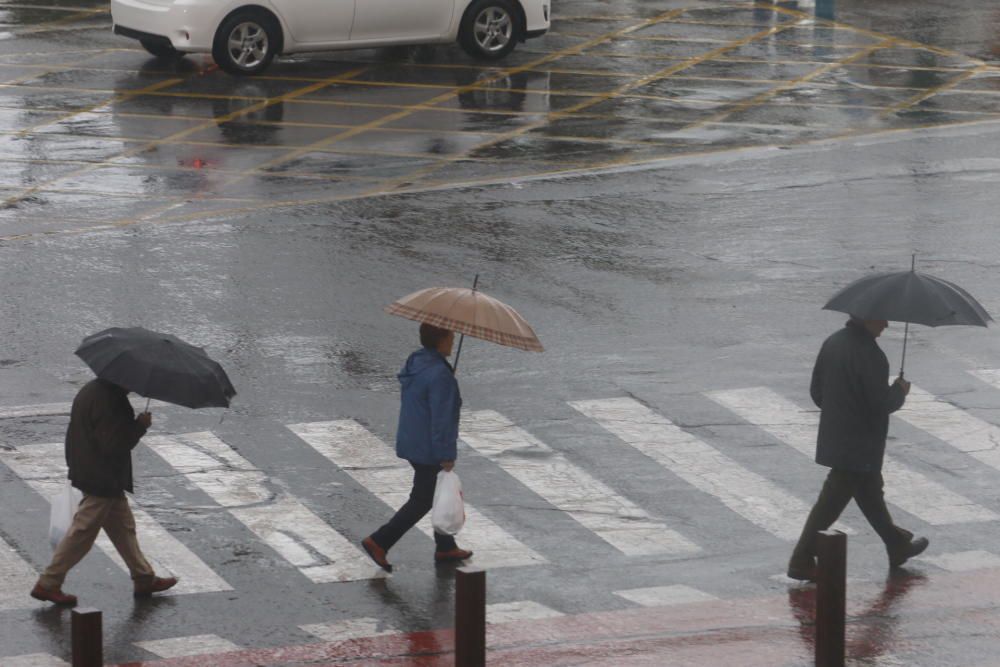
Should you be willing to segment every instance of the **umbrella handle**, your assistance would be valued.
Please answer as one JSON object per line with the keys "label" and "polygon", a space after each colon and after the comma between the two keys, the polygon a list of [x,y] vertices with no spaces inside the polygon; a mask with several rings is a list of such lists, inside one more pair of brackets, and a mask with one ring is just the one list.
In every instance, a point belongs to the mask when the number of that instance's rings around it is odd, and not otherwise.
{"label": "umbrella handle", "polygon": [[904,328],[904,339],[899,377],[902,378],[904,377],[905,360],[906,356],[906,351],[908,336],[908,332],[909,322],[906,322]]}
{"label": "umbrella handle", "polygon": [[147,397],[147,403],[144,412],[148,412],[151,399]]}

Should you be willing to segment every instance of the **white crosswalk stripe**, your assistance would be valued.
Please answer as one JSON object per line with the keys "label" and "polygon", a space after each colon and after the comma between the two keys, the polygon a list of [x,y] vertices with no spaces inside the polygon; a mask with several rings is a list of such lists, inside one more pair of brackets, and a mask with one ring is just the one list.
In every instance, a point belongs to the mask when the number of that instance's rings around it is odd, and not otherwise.
{"label": "white crosswalk stripe", "polygon": [[488,624],[498,624],[528,620],[537,620],[560,617],[565,614],[533,601],[517,601],[515,602],[495,603],[486,605],[486,620]]}
{"label": "white crosswalk stripe", "polygon": [[34,584],[38,574],[32,566],[18,554],[12,546],[0,536],[0,611],[39,607],[44,603],[34,601],[28,596],[28,592]]}
{"label": "white crosswalk stripe", "polygon": [[1000,568],[1000,556],[992,553],[980,550],[937,554],[932,556],[924,556],[914,559],[931,563],[944,570],[951,572],[966,572],[979,570]]}
{"label": "white crosswalk stripe", "polygon": [[318,638],[323,641],[334,642],[397,634],[400,630],[375,618],[357,618],[334,622],[313,624],[298,626],[304,631]]}
{"label": "white crosswalk stripe", "polygon": [[672,585],[668,586],[653,587],[614,591],[616,595],[644,607],[652,607],[669,606],[719,600],[715,596],[685,585]]}
{"label": "white crosswalk stripe", "polygon": [[640,451],[696,488],[716,498],[736,513],[781,539],[795,540],[801,530],[801,522],[810,509],[801,501],[763,477],[743,467],[730,458],[632,398],[570,402],[571,406],[592,419],[626,443]]}
{"label": "white crosswalk stripe", "polygon": [[[900,463],[888,453],[884,458],[883,475],[886,481],[886,497],[888,502],[933,525],[943,525],[997,520],[1000,516]],[[817,412],[805,410],[764,386],[741,389],[709,392],[707,396],[751,423],[810,458],[814,456],[819,417]]]}
{"label": "white crosswalk stripe", "polygon": [[37,653],[32,654],[0,658],[0,664],[4,667],[69,667],[70,663],[49,654]]}
{"label": "white crosswalk stripe", "polygon": [[[338,421],[308,423],[288,425],[289,429],[390,507],[397,509],[407,500],[412,481],[412,468],[396,456],[394,450],[352,419]],[[468,503],[465,506],[467,520],[462,532],[463,547],[473,550],[475,555],[466,564],[492,568],[541,564],[547,562],[544,558],[516,539]],[[434,534],[428,516],[417,525],[427,535]]]}
{"label": "white crosswalk stripe", "polygon": [[1000,470],[1000,427],[985,421],[952,404],[945,401],[912,384],[905,406],[894,414],[899,418],[939,439],[990,467]]}
{"label": "white crosswalk stripe", "polygon": [[[153,517],[132,502],[132,510],[135,520],[140,546],[156,571],[161,574],[166,573],[178,576],[180,581],[167,595],[178,595],[232,590],[231,586],[197,556],[159,524]],[[47,500],[51,500],[65,486],[67,473],[64,455],[64,445],[58,442],[24,446],[14,451],[0,451],[0,460],[9,467],[24,481]],[[96,545],[115,562],[122,571],[128,572],[128,568],[107,536],[103,532],[99,535]]]}
{"label": "white crosswalk stripe", "polygon": [[175,658],[222,653],[241,650],[239,646],[230,641],[216,635],[208,634],[137,642],[135,645],[162,658]]}
{"label": "white crosswalk stripe", "polygon": [[571,463],[560,453],[556,452],[497,412],[479,411],[463,416],[461,437],[468,445],[497,464],[513,477],[611,545],[628,555],[672,554],[687,555],[700,551],[699,547],[675,531],[654,519],[631,501],[619,495],[605,484]]}
{"label": "white crosswalk stripe", "polygon": [[143,440],[150,448],[191,481],[312,581],[319,583],[370,579],[381,575],[361,551],[296,499],[267,487],[267,476],[212,433],[203,432],[176,436],[148,436]]}

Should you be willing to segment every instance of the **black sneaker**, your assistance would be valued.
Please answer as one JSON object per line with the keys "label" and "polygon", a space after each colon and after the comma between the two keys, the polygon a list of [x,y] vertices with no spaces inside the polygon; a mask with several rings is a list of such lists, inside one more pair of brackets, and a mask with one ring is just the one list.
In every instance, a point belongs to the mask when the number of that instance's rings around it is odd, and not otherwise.
{"label": "black sneaker", "polygon": [[792,579],[811,582],[815,581],[817,577],[817,570],[816,559],[813,557],[802,558],[793,556],[789,563],[787,571],[787,576]]}
{"label": "black sneaker", "polygon": [[912,540],[898,548],[891,550],[889,554],[890,568],[897,568],[901,566],[908,560],[924,552],[929,545],[929,540],[923,536]]}

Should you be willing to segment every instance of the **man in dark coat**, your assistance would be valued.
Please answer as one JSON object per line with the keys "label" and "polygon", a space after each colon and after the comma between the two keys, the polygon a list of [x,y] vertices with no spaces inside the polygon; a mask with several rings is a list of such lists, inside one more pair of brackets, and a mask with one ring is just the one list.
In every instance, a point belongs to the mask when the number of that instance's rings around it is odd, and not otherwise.
{"label": "man in dark coat", "polygon": [[[423,323],[420,328],[421,349],[411,354],[398,376],[401,384],[401,404],[396,443],[397,456],[408,461],[414,469],[413,483],[409,499],[388,522],[362,541],[362,546],[375,563],[388,572],[393,570],[385,555],[398,540],[431,510],[438,472],[452,470],[456,459],[461,397],[453,369],[447,360],[451,353],[454,341],[454,332]],[[453,536],[435,532],[435,561],[439,563],[465,560],[472,556],[472,552],[458,547]]]}
{"label": "man in dark coat", "polygon": [[813,372],[810,390],[812,399],[821,411],[815,462],[831,468],[817,501],[810,513],[789,563],[788,577],[800,580],[814,580],[816,575],[815,544],[817,533],[831,527],[852,497],[886,546],[890,567],[898,567],[910,558],[924,551],[929,544],[926,538],[913,539],[913,533],[895,526],[884,501],[882,468],[890,414],[902,407],[911,384],[899,376],[890,386],[888,360],[875,340],[889,324],[886,320],[864,320],[852,317],[845,327],[827,338],[820,351]]}
{"label": "man in dark coat", "polygon": [[124,388],[102,379],[95,379],[83,387],[74,399],[65,442],[65,451],[70,482],[84,494],[68,531],[56,549],[50,563],[31,592],[33,598],[69,606],[76,605],[77,597],[61,592],[62,585],[68,573],[91,549],[101,529],[105,531],[128,567],[134,583],[134,595],[143,596],[169,589],[177,583],[177,578],[159,578],[139,548],[134,520],[125,492],[133,493],[131,452],[152,423],[151,414],[145,412],[136,417]]}

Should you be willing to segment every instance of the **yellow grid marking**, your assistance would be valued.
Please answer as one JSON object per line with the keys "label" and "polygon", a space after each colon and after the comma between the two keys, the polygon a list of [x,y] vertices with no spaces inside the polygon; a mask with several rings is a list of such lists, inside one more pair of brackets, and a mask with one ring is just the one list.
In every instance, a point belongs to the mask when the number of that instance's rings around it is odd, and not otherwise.
{"label": "yellow grid marking", "polygon": [[[466,156],[473,152],[523,135],[547,125],[554,119],[562,118],[612,99],[623,97],[632,97],[629,91],[672,76],[677,73],[728,51],[739,48],[754,41],[761,40],[790,28],[795,23],[788,23],[771,27],[698,56],[692,57],[682,62],[649,75],[644,76],[617,89],[571,107],[550,113],[546,121],[528,124],[499,136],[492,140],[474,148],[464,154]],[[386,192],[399,185],[419,180],[441,167],[421,170],[402,178],[398,178],[389,182],[382,192]],[[449,162],[453,163],[464,159],[462,155],[449,157]]]}
{"label": "yellow grid marking", "polygon": [[956,86],[983,71],[984,67],[978,67],[936,87],[925,91],[899,103],[885,110],[879,117],[884,118],[917,104],[933,96],[956,87]]}
{"label": "yellow grid marking", "polygon": [[[327,85],[322,81],[283,95],[233,112],[224,116],[205,121],[201,125],[186,129],[162,139],[145,140],[145,145],[120,154],[108,159],[119,159],[136,155],[160,144],[174,142],[193,133],[209,128],[239,117],[298,96],[310,93]],[[85,168],[78,171],[30,188],[19,196],[5,200],[0,207],[8,207],[36,193],[68,178],[73,178],[88,172],[94,168]],[[368,68],[360,68],[354,71],[358,74],[365,72]]]}
{"label": "yellow grid marking", "polygon": [[[680,14],[684,10],[671,10],[651,19],[595,37],[581,44],[575,45],[533,61],[526,65],[503,69],[493,76],[466,86],[457,86],[437,97],[422,103],[422,106],[431,106],[456,98],[461,92],[476,90],[502,78],[518,73],[527,71],[567,55],[579,53],[586,49],[614,38],[669,19]],[[344,132],[301,148],[287,155],[259,166],[257,169],[246,171],[246,177],[276,165],[294,160],[311,152],[376,129],[410,116],[418,110],[411,106],[395,113],[375,120],[370,123],[352,128]]]}
{"label": "yellow grid marking", "polygon": [[756,106],[785,91],[796,87],[817,77],[839,68],[843,64],[856,61],[867,56],[876,51],[891,47],[897,42],[892,37],[877,44],[863,49],[843,60],[829,64],[799,78],[786,82],[767,91],[735,105],[705,120],[694,123],[684,129],[695,129],[709,123],[716,123],[728,117]]}

